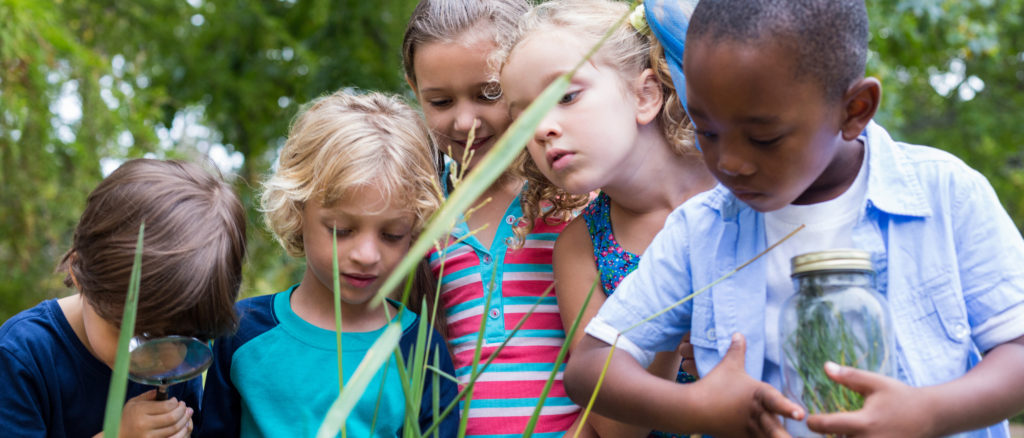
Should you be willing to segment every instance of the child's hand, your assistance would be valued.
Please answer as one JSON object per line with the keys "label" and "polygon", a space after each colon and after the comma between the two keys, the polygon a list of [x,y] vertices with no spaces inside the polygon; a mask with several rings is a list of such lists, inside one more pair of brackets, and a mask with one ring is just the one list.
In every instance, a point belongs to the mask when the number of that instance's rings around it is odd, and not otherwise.
{"label": "child's hand", "polygon": [[706,431],[715,436],[750,436],[789,437],[778,417],[780,415],[798,420],[803,417],[803,409],[767,383],[756,380],[747,374],[744,367],[745,355],[745,338],[738,333],[733,335],[732,344],[720,363],[705,376],[691,385],[702,387],[707,403],[705,412],[709,413],[711,430]]}
{"label": "child's hand", "polygon": [[825,366],[826,373],[833,380],[865,396],[863,407],[858,411],[809,415],[807,423],[810,429],[817,432],[849,436],[894,437],[902,437],[935,436],[926,429],[933,421],[925,410],[926,405],[916,393],[918,390],[899,381],[879,374],[844,366],[829,362]]}
{"label": "child's hand", "polygon": [[677,347],[677,353],[682,357],[681,368],[692,376],[696,377],[698,376],[698,372],[694,358],[694,351],[692,343],[690,343],[690,337],[691,335],[688,331],[682,338],[680,343]]}
{"label": "child's hand", "polygon": [[193,409],[188,407],[184,403],[173,398],[162,401],[154,401],[156,390],[151,390],[128,400],[123,409],[120,431],[120,437],[143,438],[181,438],[188,437],[192,430],[192,417]]}

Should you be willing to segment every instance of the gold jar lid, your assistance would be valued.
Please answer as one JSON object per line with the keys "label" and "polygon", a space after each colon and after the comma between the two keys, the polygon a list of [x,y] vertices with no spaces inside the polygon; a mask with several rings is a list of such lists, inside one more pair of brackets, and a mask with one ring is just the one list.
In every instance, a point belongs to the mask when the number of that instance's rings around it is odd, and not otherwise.
{"label": "gold jar lid", "polygon": [[869,252],[855,249],[838,249],[808,253],[796,256],[791,259],[792,271],[791,277],[816,271],[863,271],[874,272]]}

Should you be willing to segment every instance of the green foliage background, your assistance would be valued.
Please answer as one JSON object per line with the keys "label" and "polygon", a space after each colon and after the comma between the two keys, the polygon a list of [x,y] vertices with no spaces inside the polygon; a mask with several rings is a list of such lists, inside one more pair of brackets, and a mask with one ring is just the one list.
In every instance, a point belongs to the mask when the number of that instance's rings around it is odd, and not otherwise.
{"label": "green foliage background", "polygon": [[[102,178],[100,160],[146,156],[201,160],[217,144],[244,158],[232,181],[250,210],[250,249],[243,295],[281,291],[300,277],[302,261],[286,257],[263,226],[254,205],[256,186],[269,169],[299,104],[344,86],[410,94],[401,74],[400,39],[415,0],[147,0],[132,2],[109,0],[0,0],[0,263],[4,273],[0,288],[0,322],[46,298],[70,294],[52,269],[67,247],[87,194]],[[1019,227],[1024,225],[1024,126],[1019,120],[1024,101],[1024,0],[868,0],[873,34],[869,73],[883,80],[883,105],[877,119],[900,140],[933,145],[955,153],[988,177]],[[82,109],[68,118],[57,102],[70,100]]]}

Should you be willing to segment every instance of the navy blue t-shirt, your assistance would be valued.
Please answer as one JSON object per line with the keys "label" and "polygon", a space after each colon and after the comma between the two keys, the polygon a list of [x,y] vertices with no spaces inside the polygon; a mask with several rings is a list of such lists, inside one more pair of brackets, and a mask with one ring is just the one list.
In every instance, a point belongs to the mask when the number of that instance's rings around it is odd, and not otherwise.
{"label": "navy blue t-shirt", "polygon": [[[16,315],[0,326],[0,435],[7,437],[91,437],[102,431],[103,420],[111,374],[111,369],[93,356],[76,336],[56,300],[48,300]],[[200,377],[168,388],[169,396],[182,400],[197,412],[202,391]],[[129,381],[126,400],[154,388]]]}

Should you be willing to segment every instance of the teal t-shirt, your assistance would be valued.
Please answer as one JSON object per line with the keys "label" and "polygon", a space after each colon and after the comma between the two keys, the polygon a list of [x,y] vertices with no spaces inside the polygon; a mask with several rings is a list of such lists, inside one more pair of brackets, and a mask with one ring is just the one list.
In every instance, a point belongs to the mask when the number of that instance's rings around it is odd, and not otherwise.
{"label": "teal t-shirt", "polygon": [[[254,298],[241,302],[238,307],[242,321],[236,336],[215,342],[215,362],[208,375],[199,436],[233,436],[252,437],[314,436],[329,408],[338,396],[336,332],[317,327],[301,319],[289,306],[293,288],[275,295]],[[346,432],[348,437],[398,437],[405,421],[406,412],[403,388],[393,354],[385,366],[378,371],[346,421]],[[372,345],[384,331],[384,327],[370,332],[345,332],[342,336],[343,379],[349,379]],[[408,310],[398,312],[405,340],[418,324],[418,317]],[[450,388],[441,389],[451,400],[457,391],[453,383]],[[435,332],[436,342],[443,348],[444,341]]]}

